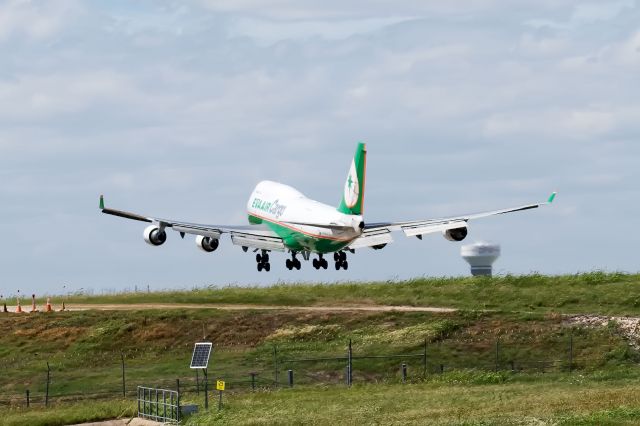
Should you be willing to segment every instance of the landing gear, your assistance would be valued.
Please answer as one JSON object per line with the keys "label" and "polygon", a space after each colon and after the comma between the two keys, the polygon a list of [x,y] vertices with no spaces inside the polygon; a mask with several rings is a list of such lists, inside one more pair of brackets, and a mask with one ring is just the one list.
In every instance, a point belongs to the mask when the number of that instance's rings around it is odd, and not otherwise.
{"label": "landing gear", "polygon": [[339,251],[341,252],[334,252],[335,269],[338,270],[342,269],[347,270],[348,268],[347,254],[343,251]]}
{"label": "landing gear", "polygon": [[260,273],[263,269],[267,272],[271,271],[270,270],[269,255],[266,250],[262,250],[262,253],[260,253],[256,254],[257,269]]}
{"label": "landing gear", "polygon": [[324,259],[322,254],[319,254],[319,258],[318,259],[314,259],[312,263],[313,263],[314,268],[318,270],[321,268],[325,269],[325,271],[328,267],[328,263],[326,259]]}
{"label": "landing gear", "polygon": [[286,260],[286,265],[287,269],[291,270],[295,268],[296,270],[300,270],[301,268],[301,263],[296,257],[297,252],[292,251],[291,254],[292,254],[292,258]]}

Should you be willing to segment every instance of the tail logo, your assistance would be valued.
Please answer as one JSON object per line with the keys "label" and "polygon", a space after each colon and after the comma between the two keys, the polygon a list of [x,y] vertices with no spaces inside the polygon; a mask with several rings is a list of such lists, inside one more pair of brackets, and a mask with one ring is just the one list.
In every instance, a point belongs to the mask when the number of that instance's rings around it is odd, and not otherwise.
{"label": "tail logo", "polygon": [[344,193],[344,197],[345,203],[348,208],[353,208],[357,204],[359,197],[359,183],[356,169],[354,160],[352,163],[349,174],[347,180],[345,184]]}

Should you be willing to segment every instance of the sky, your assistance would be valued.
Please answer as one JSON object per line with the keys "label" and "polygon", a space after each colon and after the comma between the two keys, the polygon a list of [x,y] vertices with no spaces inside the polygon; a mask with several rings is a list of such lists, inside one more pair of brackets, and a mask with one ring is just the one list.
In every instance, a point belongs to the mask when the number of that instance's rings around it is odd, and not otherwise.
{"label": "sky", "polygon": [[301,271],[287,271],[284,254],[273,254],[271,273],[257,272],[254,258],[224,238],[218,250],[210,254],[198,251],[192,238],[170,233],[164,247],[150,247],[142,239],[143,224],[99,214],[98,197],[104,193],[109,207],[180,220],[219,224],[246,224],[246,202],[257,181],[268,179],[290,184],[312,198],[337,206],[357,141],[367,142],[368,160],[365,221],[421,219],[489,210],[545,200],[552,191],[560,192],[552,207],[471,222],[466,242],[491,241],[502,245],[502,255],[493,268],[497,274],[563,274],[597,270],[638,272],[638,233],[636,222],[640,208],[640,3],[635,0],[588,2],[567,0],[363,1],[152,0],[96,2],[71,0],[4,0],[0,2],[0,294],[90,292],[234,285],[267,285],[278,282],[386,281],[425,276],[464,276],[470,272],[460,256],[460,246],[434,234],[421,241],[395,233],[395,242],[380,251],[362,250],[351,256],[349,271],[317,271],[305,263]]}

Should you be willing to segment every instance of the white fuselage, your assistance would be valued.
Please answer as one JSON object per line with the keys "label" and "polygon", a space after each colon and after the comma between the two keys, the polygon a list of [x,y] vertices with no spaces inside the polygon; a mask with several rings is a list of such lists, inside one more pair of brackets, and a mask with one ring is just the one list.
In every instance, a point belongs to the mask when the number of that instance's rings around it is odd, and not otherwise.
{"label": "white fuselage", "polygon": [[290,186],[270,181],[262,181],[256,186],[249,199],[247,207],[250,222],[255,224],[260,223],[266,224],[284,240],[286,246],[292,250],[305,250],[322,253],[328,253],[342,249],[361,235],[362,216],[348,215],[339,212],[336,208],[305,197],[303,194]]}

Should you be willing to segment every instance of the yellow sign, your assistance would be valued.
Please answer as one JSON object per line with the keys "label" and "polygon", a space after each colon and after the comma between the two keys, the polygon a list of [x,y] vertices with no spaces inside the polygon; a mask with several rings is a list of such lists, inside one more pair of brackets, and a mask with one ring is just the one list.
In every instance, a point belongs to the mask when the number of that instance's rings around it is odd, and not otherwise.
{"label": "yellow sign", "polygon": [[216,389],[219,391],[224,391],[225,389],[225,381],[219,380],[217,380],[216,385]]}

